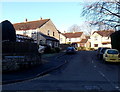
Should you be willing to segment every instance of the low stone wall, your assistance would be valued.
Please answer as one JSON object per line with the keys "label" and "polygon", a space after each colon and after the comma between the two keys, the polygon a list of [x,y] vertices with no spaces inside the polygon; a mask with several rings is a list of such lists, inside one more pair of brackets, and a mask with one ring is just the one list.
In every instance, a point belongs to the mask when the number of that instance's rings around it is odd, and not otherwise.
{"label": "low stone wall", "polygon": [[31,54],[31,55],[17,56],[3,56],[2,63],[2,71],[4,72],[15,71],[24,69],[29,68],[31,67],[42,63],[41,59],[41,55]]}

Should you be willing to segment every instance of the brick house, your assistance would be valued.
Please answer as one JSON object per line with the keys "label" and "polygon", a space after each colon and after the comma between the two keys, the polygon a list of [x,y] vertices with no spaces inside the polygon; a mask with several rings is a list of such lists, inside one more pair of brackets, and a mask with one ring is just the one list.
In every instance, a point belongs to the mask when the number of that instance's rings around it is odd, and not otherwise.
{"label": "brick house", "polygon": [[111,40],[110,35],[115,32],[112,30],[103,30],[101,31],[94,31],[91,36],[90,39],[91,37],[91,47],[97,49],[99,48],[97,47],[110,47],[111,49]]}
{"label": "brick house", "polygon": [[[55,46],[58,46],[59,42],[59,32],[53,23],[50,19],[43,19],[41,18],[40,20],[32,21],[27,21],[27,18],[26,21],[21,23],[17,23],[13,24],[16,31],[16,34],[26,35],[33,38],[35,41],[35,42],[39,44],[43,42],[42,41],[47,44],[47,42],[45,41],[49,40],[45,38],[47,37],[51,38],[51,37],[54,39],[48,39],[52,41],[48,41],[51,42],[52,45],[54,41],[55,41],[57,45]],[[45,37],[43,40],[42,37]],[[44,36],[42,35],[43,33],[44,35]]]}

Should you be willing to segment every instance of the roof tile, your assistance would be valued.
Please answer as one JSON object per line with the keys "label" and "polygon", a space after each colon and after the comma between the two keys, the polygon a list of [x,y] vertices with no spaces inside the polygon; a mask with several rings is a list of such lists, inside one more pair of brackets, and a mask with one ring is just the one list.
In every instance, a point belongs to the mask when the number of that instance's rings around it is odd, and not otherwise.
{"label": "roof tile", "polygon": [[76,32],[74,33],[64,33],[64,35],[68,38],[73,38],[82,37],[80,36],[84,33],[82,32]]}
{"label": "roof tile", "polygon": [[110,30],[106,30],[108,31],[102,30],[104,31],[96,31],[92,34],[97,33],[102,36],[104,37],[108,37],[109,36],[116,31]]}
{"label": "roof tile", "polygon": [[16,31],[17,30],[26,30],[39,28],[44,25],[44,24],[50,20],[51,19],[40,19],[42,20],[32,21],[27,22],[17,23],[13,24],[13,25]]}

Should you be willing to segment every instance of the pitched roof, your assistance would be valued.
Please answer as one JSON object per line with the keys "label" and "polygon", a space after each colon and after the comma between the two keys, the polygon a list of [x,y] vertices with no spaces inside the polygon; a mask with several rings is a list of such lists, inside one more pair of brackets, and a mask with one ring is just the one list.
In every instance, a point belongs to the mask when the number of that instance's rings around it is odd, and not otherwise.
{"label": "pitched roof", "polygon": [[48,36],[42,33],[38,33],[41,35],[47,40],[58,41],[60,41],[56,39],[56,38]]}
{"label": "pitched roof", "polygon": [[39,28],[44,25],[44,24],[50,20],[51,19],[40,19],[42,20],[32,21],[27,22],[17,23],[13,24],[13,25],[16,31],[17,30],[26,30]]}
{"label": "pitched roof", "polygon": [[110,30],[106,30],[108,31],[102,30],[104,31],[94,31],[93,34],[96,33],[97,33],[102,36],[104,37],[108,37],[109,36],[116,31]]}
{"label": "pitched roof", "polygon": [[80,36],[84,33],[82,32],[76,32],[74,33],[64,33],[65,37],[69,38],[73,38],[82,37]]}
{"label": "pitched roof", "polygon": [[85,43],[89,40],[87,39],[83,39],[79,42],[81,43]]}
{"label": "pitched roof", "polygon": [[26,35],[16,34],[16,38],[23,39],[29,39],[34,40],[32,38]]}
{"label": "pitched roof", "polygon": [[86,36],[86,39],[90,39],[90,36]]}
{"label": "pitched roof", "polygon": [[102,42],[102,44],[111,44],[111,42]]}

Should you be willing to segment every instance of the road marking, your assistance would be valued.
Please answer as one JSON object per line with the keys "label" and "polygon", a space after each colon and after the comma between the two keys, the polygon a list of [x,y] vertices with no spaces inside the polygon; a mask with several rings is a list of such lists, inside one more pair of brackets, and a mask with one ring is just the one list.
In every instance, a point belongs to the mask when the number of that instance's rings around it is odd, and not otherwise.
{"label": "road marking", "polygon": [[112,86],[117,90],[120,91],[120,87],[114,84],[110,79],[106,77],[104,73],[99,70],[96,65],[96,63],[95,65],[93,59],[92,61],[93,67],[94,67],[96,71],[108,81],[111,85]]}

